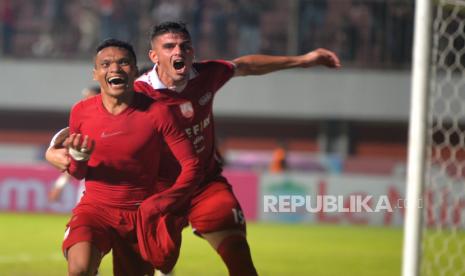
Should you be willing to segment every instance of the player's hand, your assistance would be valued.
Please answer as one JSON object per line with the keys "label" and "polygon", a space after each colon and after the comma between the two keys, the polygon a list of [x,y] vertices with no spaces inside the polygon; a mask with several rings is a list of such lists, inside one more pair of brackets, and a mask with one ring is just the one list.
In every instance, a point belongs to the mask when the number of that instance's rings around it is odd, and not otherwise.
{"label": "player's hand", "polygon": [[337,68],[341,67],[341,63],[337,55],[333,52],[323,48],[319,48],[306,54],[302,56],[301,56],[303,60],[303,65],[301,66],[305,68],[317,65],[322,65],[331,68]]}
{"label": "player's hand", "polygon": [[69,140],[69,145],[68,147],[70,156],[77,161],[87,161],[92,153],[95,147],[95,141],[91,139],[88,135],[84,135],[74,133],[70,135]]}
{"label": "player's hand", "polygon": [[68,154],[68,149],[66,148],[59,148],[51,147],[47,149],[45,156],[46,160],[52,165],[61,171],[66,171],[70,164],[70,158]]}

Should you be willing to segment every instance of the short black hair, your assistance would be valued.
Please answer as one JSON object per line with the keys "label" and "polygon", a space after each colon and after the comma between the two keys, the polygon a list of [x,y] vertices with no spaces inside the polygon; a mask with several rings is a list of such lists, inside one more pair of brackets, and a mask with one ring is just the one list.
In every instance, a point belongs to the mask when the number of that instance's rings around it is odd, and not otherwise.
{"label": "short black hair", "polygon": [[137,58],[134,50],[131,44],[127,42],[112,38],[109,38],[100,43],[96,48],[96,54],[102,50],[109,47],[116,47],[126,49],[134,60],[135,64],[137,64]]}
{"label": "short black hair", "polygon": [[152,41],[155,37],[168,33],[182,34],[185,35],[190,41],[191,37],[189,31],[187,30],[186,23],[179,21],[166,21],[152,27],[152,30],[150,36],[150,41]]}

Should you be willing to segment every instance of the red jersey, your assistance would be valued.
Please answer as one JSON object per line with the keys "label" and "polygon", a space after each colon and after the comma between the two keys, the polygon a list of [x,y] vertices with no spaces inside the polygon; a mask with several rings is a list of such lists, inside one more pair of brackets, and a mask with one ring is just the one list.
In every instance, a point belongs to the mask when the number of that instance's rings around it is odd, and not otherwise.
{"label": "red jersey", "polygon": [[[200,160],[202,173],[205,177],[206,182],[215,178],[221,175],[222,167],[222,159],[216,147],[214,124],[214,120],[212,110],[213,100],[216,93],[234,74],[234,64],[230,62],[221,60],[215,60],[198,63],[194,63],[186,86],[180,93],[169,89],[159,80],[155,67],[150,71],[137,79],[134,86],[136,91],[143,93],[158,101],[173,105],[174,115],[193,144]],[[180,171],[180,166],[169,149],[165,147],[162,157],[163,161],[160,167],[159,176],[160,180],[164,185],[169,186],[173,183]],[[158,185],[157,190],[166,188]]]}
{"label": "red jersey", "polygon": [[148,97],[140,93],[135,93],[133,101],[129,107],[119,114],[115,115],[109,113],[104,107],[100,95],[81,101],[74,106],[70,115],[70,133],[80,133],[88,136],[95,141],[95,148],[88,162],[80,162],[72,160],[69,170],[70,174],[79,179],[85,177],[86,183],[86,191],[82,201],[93,202],[117,207],[130,208],[137,208],[142,201],[154,193],[153,183],[157,181],[160,163],[160,155],[165,141],[182,166],[182,171],[174,186],[181,191],[193,190],[200,179],[198,159],[192,146],[182,129],[178,128],[177,118],[172,115],[171,106],[156,103]]}

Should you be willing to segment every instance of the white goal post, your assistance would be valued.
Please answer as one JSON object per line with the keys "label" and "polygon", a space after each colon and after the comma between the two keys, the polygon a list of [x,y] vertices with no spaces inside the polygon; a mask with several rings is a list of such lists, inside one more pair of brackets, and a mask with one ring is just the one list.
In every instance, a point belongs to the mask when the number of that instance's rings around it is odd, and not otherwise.
{"label": "white goal post", "polygon": [[409,142],[407,174],[407,203],[404,232],[402,276],[432,275],[465,275],[465,115],[465,0],[416,0],[411,96],[411,107],[409,133]]}

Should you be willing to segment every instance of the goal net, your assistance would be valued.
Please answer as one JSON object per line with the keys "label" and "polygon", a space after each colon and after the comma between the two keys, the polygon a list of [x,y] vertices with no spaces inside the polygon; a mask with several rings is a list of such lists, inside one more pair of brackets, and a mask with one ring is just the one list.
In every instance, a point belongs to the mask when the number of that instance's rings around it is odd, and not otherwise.
{"label": "goal net", "polygon": [[421,237],[420,241],[419,268],[420,275],[440,276],[445,275],[465,275],[465,102],[465,0],[431,0],[433,4],[432,9],[432,46],[428,103],[426,107],[427,117],[426,134],[426,159],[424,171],[424,177],[422,219],[420,230]]}

